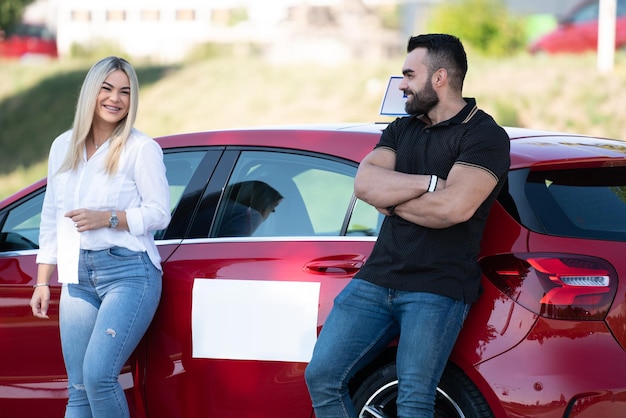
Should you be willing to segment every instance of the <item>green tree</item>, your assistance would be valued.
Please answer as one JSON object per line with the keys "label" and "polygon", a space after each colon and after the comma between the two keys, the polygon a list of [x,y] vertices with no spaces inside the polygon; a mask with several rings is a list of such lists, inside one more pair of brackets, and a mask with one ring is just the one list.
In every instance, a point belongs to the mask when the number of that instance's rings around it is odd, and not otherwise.
{"label": "green tree", "polygon": [[24,12],[26,6],[35,0],[0,0],[0,30],[9,31],[20,21]]}
{"label": "green tree", "polygon": [[475,50],[486,55],[496,56],[511,55],[524,49],[526,45],[525,24],[523,19],[510,14],[503,0],[460,0],[442,3],[434,9],[433,16],[429,23],[429,31],[449,33],[459,37],[463,42]]}

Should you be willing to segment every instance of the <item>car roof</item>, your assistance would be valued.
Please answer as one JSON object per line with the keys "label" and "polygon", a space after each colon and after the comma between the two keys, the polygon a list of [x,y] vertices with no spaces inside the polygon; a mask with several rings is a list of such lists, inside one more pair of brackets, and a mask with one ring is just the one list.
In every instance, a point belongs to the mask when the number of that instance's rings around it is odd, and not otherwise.
{"label": "car roof", "polygon": [[526,167],[546,167],[557,164],[561,165],[568,164],[574,166],[583,163],[604,165],[608,159],[613,164],[626,164],[626,142],[620,140],[583,135],[519,128],[505,128],[511,139],[511,169]]}
{"label": "car roof", "polygon": [[[323,152],[325,148],[321,144],[317,149],[314,138],[322,138],[333,132],[334,139],[340,133],[343,147],[334,147],[333,151],[348,159],[362,158],[366,152],[372,149],[388,122],[378,123],[348,123],[304,125],[287,125],[201,132],[159,138],[163,147],[187,145],[257,145],[261,143],[268,146],[291,147]],[[566,162],[573,163],[587,160],[626,159],[626,142],[612,139],[544,130],[514,127],[504,127],[511,140],[511,169],[532,166],[543,166]],[[355,154],[353,151],[356,144],[365,145],[363,149]],[[260,143],[254,139],[261,137],[265,138]],[[370,138],[364,142],[364,134]],[[294,141],[293,138],[297,138],[302,141]],[[341,148],[347,148],[342,153]]]}

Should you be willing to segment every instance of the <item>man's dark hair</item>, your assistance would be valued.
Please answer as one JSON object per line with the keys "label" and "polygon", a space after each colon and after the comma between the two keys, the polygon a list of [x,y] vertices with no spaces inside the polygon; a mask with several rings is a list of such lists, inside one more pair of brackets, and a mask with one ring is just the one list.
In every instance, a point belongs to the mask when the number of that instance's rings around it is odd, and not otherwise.
{"label": "man's dark hair", "polygon": [[414,36],[409,39],[407,47],[407,54],[417,48],[425,48],[427,51],[427,65],[431,74],[443,67],[448,73],[451,87],[461,92],[463,84],[468,68],[466,52],[461,42],[457,37],[447,34],[424,34],[422,35]]}

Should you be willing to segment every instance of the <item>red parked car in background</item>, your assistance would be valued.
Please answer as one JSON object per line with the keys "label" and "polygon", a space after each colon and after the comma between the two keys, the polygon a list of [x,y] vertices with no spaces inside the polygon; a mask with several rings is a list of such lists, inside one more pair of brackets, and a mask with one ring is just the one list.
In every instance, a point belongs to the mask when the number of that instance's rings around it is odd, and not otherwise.
{"label": "red parked car in background", "polygon": [[[369,256],[383,218],[374,208],[353,197],[353,181],[359,161],[375,146],[386,123],[216,131],[176,135],[156,139],[163,148],[172,201],[172,221],[166,230],[155,232],[164,270],[162,299],[155,320],[120,376],[134,417],[311,418],[312,409],[303,375],[317,336],[337,295]],[[467,417],[618,418],[626,414],[626,141],[513,128],[506,129],[511,139],[511,166],[508,184],[492,208],[483,240],[480,261],[483,270],[482,295],[473,306],[438,387],[436,417]],[[58,333],[58,304],[60,288],[53,277],[50,320],[35,319],[28,304],[36,278],[39,220],[46,183],[45,179],[0,202],[0,410],[6,418],[63,417],[67,386]],[[350,388],[360,417],[396,417],[395,346],[391,346],[354,378]],[[236,196],[228,194],[232,185],[255,181],[271,186],[284,197],[255,231],[218,236]]]}
{"label": "red parked car in background", "polygon": [[58,57],[56,38],[53,32],[45,26],[25,23],[24,22],[8,33],[4,33],[0,28],[0,58],[13,58],[22,59],[45,58],[49,59]]}
{"label": "red parked car in background", "polygon": [[[539,53],[582,53],[597,50],[598,36],[599,6],[599,0],[584,0],[576,6],[560,20],[556,29],[540,37],[529,45],[529,51],[534,54]],[[617,0],[616,19],[616,32],[615,45],[617,50],[626,50],[626,0]]]}

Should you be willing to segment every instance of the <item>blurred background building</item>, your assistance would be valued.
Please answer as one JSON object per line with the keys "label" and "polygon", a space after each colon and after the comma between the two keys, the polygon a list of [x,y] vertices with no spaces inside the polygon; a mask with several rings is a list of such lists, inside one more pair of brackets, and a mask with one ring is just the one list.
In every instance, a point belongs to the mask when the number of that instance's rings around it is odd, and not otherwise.
{"label": "blurred background building", "polygon": [[[226,45],[235,46],[247,53],[251,48],[271,59],[340,61],[351,58],[385,58],[402,52],[408,35],[425,32],[430,10],[439,3],[453,0],[273,0],[269,1],[247,0],[113,0],[38,0],[29,6],[24,17],[25,21],[44,24],[56,33],[59,57],[71,55],[73,49],[91,49],[109,45],[134,57],[144,57],[165,62],[179,61],[200,44]],[[579,0],[506,0],[507,7],[514,13],[554,18],[570,9]],[[384,11],[394,9],[401,20],[391,25],[384,19]]]}

